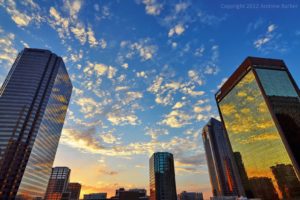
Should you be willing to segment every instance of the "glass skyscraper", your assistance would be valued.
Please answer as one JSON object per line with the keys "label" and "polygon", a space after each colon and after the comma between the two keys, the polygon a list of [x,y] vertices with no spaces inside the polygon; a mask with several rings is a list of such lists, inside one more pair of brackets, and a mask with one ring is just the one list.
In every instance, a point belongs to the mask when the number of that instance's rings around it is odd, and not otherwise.
{"label": "glass skyscraper", "polygon": [[212,189],[213,196],[235,196],[244,195],[244,190],[242,184],[234,158],[226,133],[221,122],[213,118],[211,118],[207,124],[203,127],[202,134],[203,141],[205,150]]}
{"label": "glass skyscraper", "polygon": [[[282,60],[258,58],[248,57],[224,84],[216,95],[216,98],[221,116],[223,122],[227,131],[230,142],[236,158],[240,174],[244,174],[242,178],[245,190],[248,190],[247,196],[265,199],[299,199],[299,178],[300,150],[299,146],[300,142],[300,94],[299,89],[285,64]],[[262,188],[269,188],[267,192]]]}
{"label": "glass skyscraper", "polygon": [[44,196],[47,186],[62,129],[72,90],[72,85],[62,58],[54,54],[47,50],[35,49],[29,49],[25,48],[18,56],[0,90],[0,199],[31,199]]}
{"label": "glass skyscraper", "polygon": [[71,170],[67,167],[54,167],[53,169],[52,167],[52,172],[49,181],[45,196],[45,200],[61,200],[64,194],[69,192],[67,191],[69,182],[70,174]]}
{"label": "glass skyscraper", "polygon": [[150,200],[177,200],[176,185],[175,178],[174,163],[174,159],[172,154],[167,152],[156,152],[151,156],[149,165],[150,173]]}

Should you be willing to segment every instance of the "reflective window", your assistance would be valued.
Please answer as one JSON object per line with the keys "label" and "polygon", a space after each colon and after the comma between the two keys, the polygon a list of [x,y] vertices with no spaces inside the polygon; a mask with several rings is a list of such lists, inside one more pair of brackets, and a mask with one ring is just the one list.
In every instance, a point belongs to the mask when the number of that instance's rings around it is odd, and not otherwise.
{"label": "reflective window", "polygon": [[270,96],[283,96],[298,97],[298,95],[290,80],[286,71],[277,70],[263,69],[256,69],[256,71],[259,77],[261,83],[264,89],[266,94]]}
{"label": "reflective window", "polygon": [[[237,164],[246,193],[250,197],[260,198],[266,200],[283,199],[288,199],[294,197],[299,197],[300,185],[289,157],[265,102],[252,71],[251,71],[241,79],[241,81],[220,101],[219,106],[232,147]],[[278,171],[281,171],[282,176],[279,179]],[[275,91],[277,90],[266,89],[269,91]],[[282,174],[289,174],[288,176]]]}

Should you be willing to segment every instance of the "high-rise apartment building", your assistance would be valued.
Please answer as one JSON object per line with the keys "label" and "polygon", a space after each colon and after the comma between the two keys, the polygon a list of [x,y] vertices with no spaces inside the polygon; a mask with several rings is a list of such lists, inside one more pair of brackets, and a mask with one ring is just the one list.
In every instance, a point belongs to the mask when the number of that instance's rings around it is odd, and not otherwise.
{"label": "high-rise apartment building", "polygon": [[207,124],[203,127],[202,134],[209,172],[212,188],[212,192],[214,196],[235,196],[244,195],[244,191],[240,177],[236,165],[227,135],[225,131],[221,122],[213,118],[211,118]]}
{"label": "high-rise apartment building", "polygon": [[150,200],[177,200],[176,185],[175,178],[174,163],[174,159],[172,154],[167,152],[156,152],[158,153],[154,153],[150,159],[150,168],[149,166],[150,172]]}
{"label": "high-rise apartment building", "polygon": [[[233,151],[239,157],[239,161],[240,170],[245,172],[243,177],[249,179],[243,182],[249,185],[248,196],[265,199],[269,198],[290,199],[299,199],[299,192],[294,190],[299,190],[299,179],[300,150],[299,146],[300,142],[300,94],[299,89],[285,64],[282,60],[248,57],[224,84],[216,95],[216,99],[222,120],[226,129]],[[283,170],[283,166],[289,166],[286,175],[283,173],[279,176],[277,170]],[[263,188],[270,188],[268,194],[264,194]],[[292,190],[293,190],[287,198],[284,194]],[[287,184],[288,180],[293,181],[295,185]],[[285,187],[282,186],[285,181]]]}
{"label": "high-rise apartment building", "polygon": [[[61,199],[65,194],[63,193],[67,193],[67,190],[69,182],[70,174],[71,170],[67,167],[54,167],[51,174],[47,189],[45,196],[45,200],[61,200]],[[71,194],[67,195],[70,196],[70,195]]]}
{"label": "high-rise apartment building", "polygon": [[47,50],[35,49],[24,49],[17,57],[0,90],[0,199],[32,199],[44,196],[46,190],[63,125],[69,102],[72,90],[72,85],[62,58],[54,54]]}

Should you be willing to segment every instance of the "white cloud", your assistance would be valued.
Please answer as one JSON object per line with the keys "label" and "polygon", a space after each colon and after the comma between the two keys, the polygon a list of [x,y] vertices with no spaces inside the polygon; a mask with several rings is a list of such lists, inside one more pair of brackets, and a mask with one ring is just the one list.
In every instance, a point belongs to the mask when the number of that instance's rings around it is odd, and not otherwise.
{"label": "white cloud", "polygon": [[196,49],[194,55],[198,57],[204,56],[203,55],[203,54],[205,50],[204,46],[200,46],[202,47]]}
{"label": "white cloud", "polygon": [[145,6],[146,13],[150,15],[159,15],[163,8],[163,5],[159,3],[156,2],[156,0],[143,0],[142,2]]}
{"label": "white cloud", "polygon": [[182,111],[178,110],[174,110],[169,113],[169,114],[165,116],[164,121],[163,119],[162,124],[164,124],[173,128],[180,128],[186,125],[192,123],[189,121],[193,118],[190,115]]}
{"label": "white cloud", "polygon": [[80,113],[81,111],[84,115],[84,118],[91,118],[95,116],[97,114],[101,113],[102,110],[101,105],[102,107],[101,103],[98,102],[92,98],[81,97],[81,98],[76,99],[75,102],[79,107],[80,105]]}
{"label": "white cloud", "polygon": [[274,31],[277,27],[275,24],[272,24],[268,26],[268,33],[270,33]]}
{"label": "white cloud", "polygon": [[144,134],[150,136],[152,140],[156,141],[160,135],[168,135],[169,133],[167,129],[165,129],[151,128],[147,127],[146,130],[146,134]]}
{"label": "white cloud", "polygon": [[[13,64],[18,53],[17,49],[16,49],[14,44],[15,36],[13,33],[6,33],[3,31],[1,32],[0,33],[0,63],[3,68],[4,66],[7,71],[12,65]],[[1,27],[0,28],[2,31]]]}
{"label": "white cloud", "polygon": [[100,134],[100,136],[105,143],[111,144],[116,143],[119,139],[112,134],[112,132],[108,132],[110,133],[104,133]]}
{"label": "white cloud", "polygon": [[70,34],[69,29],[69,23],[70,25],[69,19],[61,17],[61,15],[54,7],[50,7],[49,13],[50,13],[51,18],[49,19],[48,20],[51,27],[57,31],[60,38],[63,39],[67,38]]}
{"label": "white cloud", "polygon": [[142,72],[137,72],[136,75],[138,77],[147,78],[147,76],[145,72],[146,71],[140,71]]}
{"label": "white cloud", "polygon": [[91,47],[95,47],[99,45],[102,49],[105,49],[107,45],[106,41],[103,39],[98,40],[95,38],[95,34],[91,27],[88,27],[87,35],[88,39],[88,41]]}
{"label": "white cloud", "polygon": [[129,63],[123,63],[121,66],[125,69],[127,69],[129,65],[127,64]]}
{"label": "white cloud", "polygon": [[189,6],[189,4],[185,2],[181,2],[175,5],[175,9],[176,13],[178,13],[186,10]]}
{"label": "white cloud", "polygon": [[114,125],[120,125],[120,126],[129,124],[132,125],[137,125],[139,122],[138,117],[136,115],[128,113],[128,114],[123,113],[119,112],[112,112],[107,114],[107,120],[111,122],[113,126]]}
{"label": "white cloud", "polygon": [[82,1],[80,0],[65,0],[64,3],[64,8],[68,10],[69,12],[70,17],[74,19],[77,19],[78,18],[78,14],[82,6]]}
{"label": "white cloud", "polygon": [[[4,1],[0,1],[0,5],[4,7],[9,14],[10,14],[12,19],[17,25],[21,27],[26,26],[30,25],[29,24],[33,19],[33,17],[28,15],[24,12],[19,11],[16,6],[16,2],[12,0],[2,0]],[[25,1],[28,2],[30,1]]]}
{"label": "white cloud", "polygon": [[226,78],[223,78],[220,83],[217,87],[219,90],[223,85],[228,79],[227,76]]}
{"label": "white cloud", "polygon": [[177,24],[177,25],[169,30],[168,36],[171,37],[175,34],[177,35],[181,35],[185,30],[184,26],[182,25],[184,24]]}
{"label": "white cloud", "polygon": [[181,108],[186,104],[182,102],[178,102],[171,108],[173,109],[177,109]]}
{"label": "white cloud", "polygon": [[284,42],[280,40],[282,34],[278,33],[277,29],[278,27],[274,24],[272,24],[268,26],[266,32],[258,37],[256,40],[254,40],[253,44],[255,48],[264,53],[268,53],[271,51],[285,52],[287,49],[287,44]]}
{"label": "white cloud", "polygon": [[117,72],[117,69],[115,67],[103,64],[104,63],[93,63],[88,61],[86,66],[83,71],[87,76],[92,76],[94,74],[98,77],[100,77],[106,75],[107,75],[107,78],[110,79],[114,78]]}
{"label": "white cloud", "polygon": [[82,45],[84,45],[87,39],[87,32],[85,28],[84,24],[83,24],[79,22],[78,22],[75,27],[71,27],[71,32],[75,35],[75,39],[76,37]]}

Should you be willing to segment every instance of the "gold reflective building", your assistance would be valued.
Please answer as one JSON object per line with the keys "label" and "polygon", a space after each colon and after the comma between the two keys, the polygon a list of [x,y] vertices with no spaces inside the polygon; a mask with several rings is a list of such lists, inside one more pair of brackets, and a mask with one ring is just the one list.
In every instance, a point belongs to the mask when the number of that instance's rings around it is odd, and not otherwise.
{"label": "gold reflective building", "polygon": [[299,89],[288,70],[286,66],[282,60],[258,58],[248,57],[233,74],[215,96],[218,104],[220,114],[228,135],[245,191],[248,197],[260,198],[264,200],[287,199],[300,199],[299,165],[300,161],[300,94]]}

